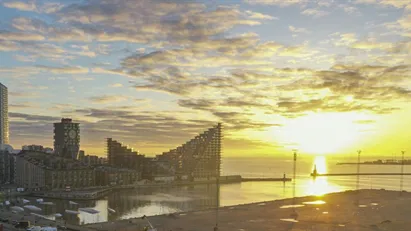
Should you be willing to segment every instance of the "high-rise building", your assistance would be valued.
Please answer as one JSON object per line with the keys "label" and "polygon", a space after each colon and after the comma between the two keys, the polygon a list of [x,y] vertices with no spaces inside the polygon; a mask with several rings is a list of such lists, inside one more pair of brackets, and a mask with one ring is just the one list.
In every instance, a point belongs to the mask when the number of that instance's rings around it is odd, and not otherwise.
{"label": "high-rise building", "polygon": [[0,145],[3,144],[9,144],[9,130],[8,111],[8,91],[7,87],[0,83]]}
{"label": "high-rise building", "polygon": [[55,154],[66,158],[77,159],[79,151],[80,145],[80,128],[79,123],[73,123],[71,119],[67,118],[63,118],[60,123],[54,123],[54,148]]}
{"label": "high-rise building", "polygon": [[15,167],[15,157],[13,149],[10,145],[0,145],[0,185],[8,184],[12,184],[14,183]]}
{"label": "high-rise building", "polygon": [[139,155],[138,152],[134,151],[133,149],[123,145],[119,142],[111,138],[107,138],[107,152],[108,164],[115,167],[121,168],[125,168],[137,170],[141,170],[144,159],[144,155]]}
{"label": "high-rise building", "polygon": [[166,160],[171,162],[175,168],[177,177],[181,177],[188,176],[189,179],[193,181],[200,180],[210,180],[215,179],[220,176],[221,152],[222,126],[220,122],[217,125],[211,128],[175,149],[169,151],[157,156],[158,160]]}

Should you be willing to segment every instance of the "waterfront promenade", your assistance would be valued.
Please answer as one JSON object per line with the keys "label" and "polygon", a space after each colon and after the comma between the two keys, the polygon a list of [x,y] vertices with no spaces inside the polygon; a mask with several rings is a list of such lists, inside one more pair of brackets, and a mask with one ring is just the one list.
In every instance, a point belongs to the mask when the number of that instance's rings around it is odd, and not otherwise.
{"label": "waterfront promenade", "polygon": [[[405,192],[401,194],[397,191],[375,190],[359,190],[328,194],[321,197],[312,196],[297,198],[293,206],[293,199],[288,199],[233,206],[219,208],[219,230],[230,231],[250,231],[254,230],[275,231],[281,230],[294,231],[310,230],[323,231],[381,231],[385,230],[402,231],[407,231],[411,225],[409,218],[411,210],[411,193]],[[149,217],[150,222],[160,231],[208,231],[212,230],[216,223],[216,209],[197,211],[168,215],[164,215]],[[148,222],[140,218],[86,225],[86,227],[104,231],[114,230],[131,231],[140,231]],[[298,214],[298,218],[293,217],[294,210]]]}
{"label": "waterfront promenade", "polygon": [[[69,192],[61,191],[56,191],[34,192],[30,195],[37,197],[65,199],[82,200],[98,199],[116,190],[129,189],[152,188],[172,187],[189,186],[199,185],[206,184],[216,184],[216,180],[208,180],[204,181],[178,181],[161,183],[151,182],[148,181],[143,183],[142,182],[134,184],[128,185],[123,185],[104,187],[97,187],[79,190],[74,190]],[[234,176],[222,176],[219,182],[221,184],[232,184],[232,183],[268,181],[273,182],[289,182],[293,180],[287,177],[277,178],[244,178],[239,175]]]}

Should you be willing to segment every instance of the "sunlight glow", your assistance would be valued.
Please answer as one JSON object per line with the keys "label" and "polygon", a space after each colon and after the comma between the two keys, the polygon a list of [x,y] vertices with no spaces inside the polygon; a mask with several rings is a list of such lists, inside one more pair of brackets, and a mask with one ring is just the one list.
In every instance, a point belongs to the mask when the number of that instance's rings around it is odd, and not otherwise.
{"label": "sunlight glow", "polygon": [[352,146],[360,137],[359,127],[357,124],[353,124],[351,121],[363,118],[360,114],[354,113],[343,113],[313,113],[303,117],[294,119],[285,124],[285,126],[281,128],[281,138],[284,143],[295,143],[298,149],[302,152],[309,154],[317,154],[321,155],[339,152]]}
{"label": "sunlight glow", "polygon": [[316,168],[317,169],[317,173],[322,174],[323,174],[327,173],[327,169],[326,158],[323,156],[316,156],[314,160],[314,161],[312,169]]}
{"label": "sunlight glow", "polygon": [[341,191],[341,187],[337,185],[332,185],[327,181],[327,177],[319,177],[321,178],[311,179],[309,182],[307,186],[306,193],[310,195],[321,196],[328,193]]}
{"label": "sunlight glow", "polygon": [[354,99],[353,96],[349,95],[347,96],[345,96],[344,99],[346,102],[353,102]]}

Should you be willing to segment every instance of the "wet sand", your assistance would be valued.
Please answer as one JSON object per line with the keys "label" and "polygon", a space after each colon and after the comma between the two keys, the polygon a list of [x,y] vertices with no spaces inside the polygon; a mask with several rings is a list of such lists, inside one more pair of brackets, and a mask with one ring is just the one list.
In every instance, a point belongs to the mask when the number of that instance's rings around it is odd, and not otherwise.
{"label": "wet sand", "polygon": [[[302,231],[310,230],[323,231],[343,231],[364,231],[368,230],[377,231],[391,230],[396,231],[411,231],[411,193],[394,191],[378,190],[359,190],[328,194],[323,196],[314,196],[295,198],[295,206],[292,199],[288,199],[242,205],[223,207],[219,209],[219,230],[228,231],[275,231],[285,230]],[[201,231],[212,230],[216,222],[216,209],[175,214],[174,216],[166,215],[149,217],[150,222],[160,231]],[[85,226],[97,230],[141,230],[148,222],[139,218],[135,218],[121,221],[92,224]],[[294,213],[298,213],[298,217],[294,219]]]}

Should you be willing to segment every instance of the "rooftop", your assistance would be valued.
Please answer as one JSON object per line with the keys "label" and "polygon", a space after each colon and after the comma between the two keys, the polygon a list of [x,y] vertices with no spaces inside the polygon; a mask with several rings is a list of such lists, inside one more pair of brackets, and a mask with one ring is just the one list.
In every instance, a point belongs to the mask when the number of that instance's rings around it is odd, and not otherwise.
{"label": "rooftop", "polygon": [[65,158],[52,154],[42,152],[34,151],[21,151],[17,156],[21,157],[34,164],[47,169],[54,169],[58,170],[73,169],[89,169],[92,168],[88,166],[79,161],[71,159]]}

